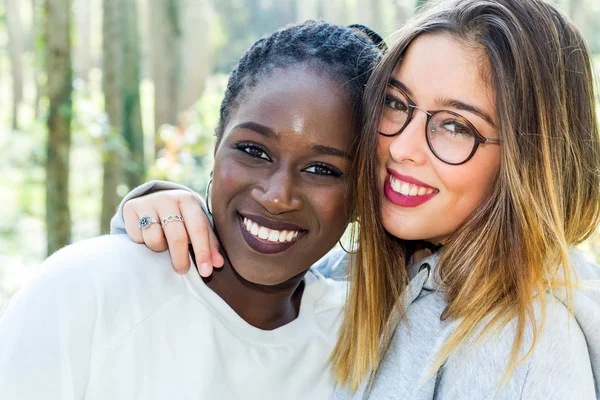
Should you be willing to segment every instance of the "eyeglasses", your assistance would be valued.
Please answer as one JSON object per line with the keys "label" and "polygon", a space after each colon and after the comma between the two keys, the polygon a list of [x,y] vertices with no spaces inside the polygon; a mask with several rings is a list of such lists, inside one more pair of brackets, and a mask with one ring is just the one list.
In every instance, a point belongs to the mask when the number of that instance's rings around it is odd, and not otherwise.
{"label": "eyeglasses", "polygon": [[477,130],[466,118],[452,111],[446,110],[429,111],[417,106],[403,90],[388,83],[383,113],[379,128],[379,134],[389,137],[395,136],[401,133],[414,117],[415,108],[427,114],[426,131],[426,140],[429,148],[436,157],[445,163],[452,165],[464,164],[473,157],[479,145],[487,143],[502,143],[501,139],[484,137]]}

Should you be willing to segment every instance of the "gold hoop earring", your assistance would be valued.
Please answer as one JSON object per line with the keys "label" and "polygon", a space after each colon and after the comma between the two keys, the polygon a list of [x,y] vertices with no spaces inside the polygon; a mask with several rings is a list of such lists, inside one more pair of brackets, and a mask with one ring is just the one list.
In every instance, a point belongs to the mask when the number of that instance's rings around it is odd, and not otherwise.
{"label": "gold hoop earring", "polygon": [[347,250],[346,249],[343,245],[341,241],[341,239],[339,239],[338,242],[339,246],[343,249],[342,250],[348,254],[355,254],[358,252],[356,251],[350,252]]}
{"label": "gold hoop earring", "polygon": [[349,223],[346,232],[343,236],[349,237],[351,245],[350,249],[354,251],[347,250],[342,243],[341,238],[337,241],[342,250],[348,254],[357,254],[357,244],[355,240],[357,233],[356,229],[360,229],[360,225],[357,219]]}
{"label": "gold hoop earring", "polygon": [[205,194],[206,200],[207,209],[210,215],[212,215],[211,206],[210,188],[213,180],[213,171],[211,171],[209,175],[209,180],[207,185]]}

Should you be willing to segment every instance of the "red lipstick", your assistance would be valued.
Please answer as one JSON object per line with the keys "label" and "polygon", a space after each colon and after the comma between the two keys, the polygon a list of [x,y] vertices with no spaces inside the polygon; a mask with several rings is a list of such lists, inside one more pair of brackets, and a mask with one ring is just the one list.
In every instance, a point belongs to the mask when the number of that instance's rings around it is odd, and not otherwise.
{"label": "red lipstick", "polygon": [[435,188],[422,182],[415,178],[401,174],[389,168],[387,170],[389,174],[400,181],[435,190],[434,192],[429,194],[412,196],[404,195],[393,190],[390,180],[390,175],[387,176],[384,183],[384,194],[387,199],[394,204],[403,207],[416,207],[428,201],[440,192]]}

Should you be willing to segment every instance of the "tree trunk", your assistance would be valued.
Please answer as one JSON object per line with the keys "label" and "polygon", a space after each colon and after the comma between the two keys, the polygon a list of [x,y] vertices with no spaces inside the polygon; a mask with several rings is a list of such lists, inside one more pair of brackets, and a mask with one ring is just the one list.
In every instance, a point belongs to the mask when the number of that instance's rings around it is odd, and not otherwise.
{"label": "tree trunk", "polygon": [[129,159],[125,166],[126,183],[131,189],[143,182],[146,172],[144,156],[144,138],[141,115],[140,94],[140,56],[137,8],[135,1],[127,0],[120,0],[119,24],[121,33],[122,41],[121,51],[122,57],[119,67],[120,83],[122,100],[122,128],[121,132],[129,152]]}
{"label": "tree trunk", "polygon": [[12,91],[12,127],[14,130],[18,129],[18,114],[19,106],[23,99],[23,63],[22,58],[24,49],[23,44],[22,18],[20,13],[19,0],[6,0],[6,19],[9,42],[9,48],[11,65],[13,90]]}
{"label": "tree trunk", "polygon": [[91,21],[92,3],[90,0],[72,0],[76,3],[74,4],[75,12],[75,21],[77,36],[76,35],[75,56],[74,58],[76,75],[87,82],[89,73],[92,67],[92,25]]}
{"label": "tree trunk", "polygon": [[111,129],[107,136],[102,157],[103,163],[103,187],[101,211],[100,234],[108,234],[110,231],[110,220],[116,211],[120,201],[117,191],[118,186],[121,181],[122,175],[122,160],[120,154],[120,145],[119,134],[115,130]]}
{"label": "tree trunk", "polygon": [[69,205],[69,162],[71,134],[72,104],[72,69],[70,36],[71,26],[71,0],[46,0],[45,14],[46,18],[45,27],[47,67],[47,88],[49,101],[47,155],[46,170],[46,221],[48,242],[46,251],[50,254],[71,242],[71,225]]}
{"label": "tree trunk", "polygon": [[33,76],[35,92],[33,107],[35,120],[40,116],[40,107],[43,89],[40,83],[40,72],[43,68],[44,58],[41,47],[39,44],[42,38],[42,32],[43,30],[40,23],[43,19],[44,7],[43,0],[31,0],[32,14],[32,29],[33,52]]}
{"label": "tree trunk", "polygon": [[157,154],[163,146],[159,133],[162,125],[167,124],[177,124],[181,85],[183,27],[181,23],[181,2],[174,0],[150,0],[150,14],[152,30],[152,78],[154,83],[155,95],[154,113],[155,123],[155,150]]}
{"label": "tree trunk", "polygon": [[211,22],[214,11],[207,1],[195,0],[150,0],[150,17],[152,29],[152,46],[151,50],[152,66],[152,75],[155,91],[155,152],[158,153],[164,146],[160,137],[160,127],[165,124],[178,125],[179,121],[179,114],[194,104],[202,94],[206,79],[210,73],[212,62],[212,55],[209,36]]}
{"label": "tree trunk", "polygon": [[121,135],[122,107],[118,69],[121,62],[121,51],[118,14],[119,10],[119,0],[103,0],[103,24],[102,28],[103,34],[103,79],[102,83],[104,95],[104,102],[109,121],[110,128],[105,137],[102,145],[103,175],[103,188],[100,225],[101,234],[109,233],[110,228],[110,220],[119,203],[119,197],[116,191],[122,177],[121,170],[122,166],[121,153],[118,143]]}
{"label": "tree trunk", "polygon": [[180,80],[173,82],[179,86],[178,95],[178,113],[185,111],[193,105],[199,99],[203,92],[206,80],[212,69],[212,52],[209,34],[211,21],[215,20],[214,9],[210,6],[210,2],[196,0],[184,2],[185,8],[181,10],[182,42],[182,49],[186,50],[181,52],[181,65],[179,69],[181,73]]}

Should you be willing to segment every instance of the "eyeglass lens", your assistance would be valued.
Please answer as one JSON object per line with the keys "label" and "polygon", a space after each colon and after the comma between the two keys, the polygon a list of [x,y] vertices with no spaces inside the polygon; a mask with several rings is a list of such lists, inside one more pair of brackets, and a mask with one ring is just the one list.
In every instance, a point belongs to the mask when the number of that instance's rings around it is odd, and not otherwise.
{"label": "eyeglass lens", "polygon": [[[471,155],[476,144],[476,134],[473,129],[465,119],[459,115],[448,111],[439,111],[429,115],[426,133],[427,142],[431,150],[440,160],[452,164],[459,164],[467,160]],[[379,130],[382,134],[390,136],[400,133],[408,124],[411,113],[411,106],[409,100],[403,92],[393,87],[388,86],[382,117]]]}

